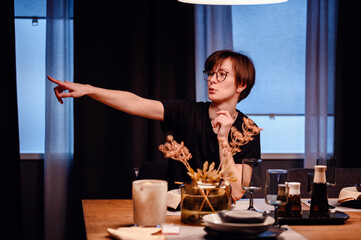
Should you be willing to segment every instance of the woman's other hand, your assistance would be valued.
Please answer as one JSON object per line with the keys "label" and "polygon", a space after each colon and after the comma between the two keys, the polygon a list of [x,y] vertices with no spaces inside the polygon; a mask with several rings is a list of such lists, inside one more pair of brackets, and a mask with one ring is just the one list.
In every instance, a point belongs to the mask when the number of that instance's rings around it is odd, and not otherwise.
{"label": "woman's other hand", "polygon": [[228,136],[231,128],[233,124],[234,120],[228,111],[220,110],[222,111],[218,111],[217,114],[218,115],[214,120],[212,124],[214,129],[218,129],[217,136],[218,140],[224,139],[228,140]]}

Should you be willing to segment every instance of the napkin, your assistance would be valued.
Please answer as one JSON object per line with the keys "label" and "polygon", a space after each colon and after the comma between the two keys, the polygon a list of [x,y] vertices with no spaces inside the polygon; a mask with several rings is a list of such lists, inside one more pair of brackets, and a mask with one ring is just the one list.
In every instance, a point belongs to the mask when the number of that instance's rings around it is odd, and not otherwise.
{"label": "napkin", "polygon": [[361,201],[361,192],[358,192],[355,187],[348,187],[344,188],[340,191],[338,199],[338,202],[341,203],[348,201],[357,200]]}
{"label": "napkin", "polygon": [[172,209],[177,209],[177,208],[181,201],[181,196],[180,189],[174,189],[167,192],[167,207],[174,208]]}
{"label": "napkin", "polygon": [[108,228],[107,231],[110,236],[111,237],[115,239],[122,240],[141,240],[139,239],[146,240],[166,240],[165,236],[161,235],[154,235],[161,232],[161,228],[151,227],[137,227],[133,226],[135,227],[121,227],[117,229]]}

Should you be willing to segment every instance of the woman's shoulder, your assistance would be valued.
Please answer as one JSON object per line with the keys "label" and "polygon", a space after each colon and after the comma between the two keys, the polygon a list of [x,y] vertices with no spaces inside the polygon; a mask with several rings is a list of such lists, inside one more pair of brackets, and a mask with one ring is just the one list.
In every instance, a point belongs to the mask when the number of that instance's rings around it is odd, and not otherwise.
{"label": "woman's shoulder", "polygon": [[194,119],[199,119],[196,121],[200,121],[203,119],[209,119],[208,114],[209,103],[207,102],[200,102],[188,100],[165,100],[167,101],[162,101],[164,108],[164,112],[165,120],[168,120],[172,119],[175,121],[184,122],[182,123],[190,121]]}
{"label": "woman's shoulder", "polygon": [[201,109],[205,108],[208,109],[210,104],[210,102],[206,102],[191,100],[173,99],[169,99],[171,100],[163,100],[161,101],[164,106],[168,107],[172,107],[172,108],[176,107],[187,108],[197,108]]}
{"label": "woman's shoulder", "polygon": [[237,119],[236,120],[234,125],[238,128],[238,126],[242,126],[242,125],[245,121],[247,124],[256,125],[257,127],[257,124],[248,116],[242,112],[237,109],[238,115]]}

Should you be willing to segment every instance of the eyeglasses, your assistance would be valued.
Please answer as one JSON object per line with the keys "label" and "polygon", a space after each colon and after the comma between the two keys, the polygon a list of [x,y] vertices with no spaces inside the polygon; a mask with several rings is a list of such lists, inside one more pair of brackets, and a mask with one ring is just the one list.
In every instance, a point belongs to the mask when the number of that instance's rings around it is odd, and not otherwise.
{"label": "eyeglasses", "polygon": [[222,82],[223,81],[227,78],[228,74],[232,74],[224,70],[220,70],[216,72],[213,72],[203,71],[203,76],[206,81],[208,81],[214,76],[212,75],[216,75],[216,79],[218,82]]}

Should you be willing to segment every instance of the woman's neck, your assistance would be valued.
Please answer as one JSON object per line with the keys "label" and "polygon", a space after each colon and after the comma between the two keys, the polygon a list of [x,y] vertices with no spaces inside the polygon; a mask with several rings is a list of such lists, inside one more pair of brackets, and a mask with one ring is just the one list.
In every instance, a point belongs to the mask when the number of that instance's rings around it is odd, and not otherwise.
{"label": "woman's neck", "polygon": [[213,118],[217,117],[217,112],[222,110],[224,111],[228,111],[234,120],[237,116],[238,114],[236,108],[236,103],[235,105],[225,104],[218,104],[214,102],[211,102],[209,109],[209,115],[210,119],[215,119]]}

